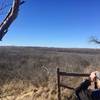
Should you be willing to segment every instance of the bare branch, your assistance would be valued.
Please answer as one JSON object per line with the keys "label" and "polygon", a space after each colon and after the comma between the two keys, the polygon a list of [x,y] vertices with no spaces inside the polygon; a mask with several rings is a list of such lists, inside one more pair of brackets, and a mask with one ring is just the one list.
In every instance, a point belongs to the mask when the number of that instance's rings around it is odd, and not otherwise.
{"label": "bare branch", "polygon": [[100,40],[99,40],[94,36],[91,37],[89,42],[92,42],[96,44],[100,44]]}
{"label": "bare branch", "polygon": [[0,25],[0,40],[2,40],[3,36],[7,33],[8,29],[13,22],[17,17],[19,9],[20,3],[22,1],[18,0],[14,0],[13,3],[13,4],[9,11],[7,15]]}

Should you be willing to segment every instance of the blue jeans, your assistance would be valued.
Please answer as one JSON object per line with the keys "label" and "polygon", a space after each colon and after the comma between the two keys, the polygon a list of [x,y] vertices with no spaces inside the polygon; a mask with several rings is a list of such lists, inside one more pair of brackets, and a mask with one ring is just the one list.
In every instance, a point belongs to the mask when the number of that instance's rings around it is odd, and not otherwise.
{"label": "blue jeans", "polygon": [[94,90],[91,95],[92,99],[95,100],[100,100],[100,89],[96,89],[98,90]]}

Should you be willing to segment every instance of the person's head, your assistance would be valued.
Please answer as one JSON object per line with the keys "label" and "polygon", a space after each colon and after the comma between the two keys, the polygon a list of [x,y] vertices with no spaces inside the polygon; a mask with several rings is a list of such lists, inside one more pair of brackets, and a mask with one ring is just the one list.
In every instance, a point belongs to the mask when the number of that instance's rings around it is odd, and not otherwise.
{"label": "person's head", "polygon": [[97,84],[97,88],[100,88],[100,72],[96,71],[95,71],[90,74],[90,78],[91,82],[96,82]]}

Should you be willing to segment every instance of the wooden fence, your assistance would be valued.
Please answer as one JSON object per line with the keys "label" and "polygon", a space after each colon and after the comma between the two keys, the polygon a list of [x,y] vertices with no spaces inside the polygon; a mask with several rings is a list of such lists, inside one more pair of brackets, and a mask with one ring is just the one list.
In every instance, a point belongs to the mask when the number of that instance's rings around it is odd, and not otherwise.
{"label": "wooden fence", "polygon": [[74,90],[76,89],[74,88],[61,83],[60,80],[61,82],[60,77],[61,76],[67,76],[80,77],[89,77],[90,74],[86,74],[78,73],[72,73],[62,72],[58,69],[60,68],[57,68],[57,75],[58,89],[58,100],[61,100],[61,88],[59,87],[63,87]]}

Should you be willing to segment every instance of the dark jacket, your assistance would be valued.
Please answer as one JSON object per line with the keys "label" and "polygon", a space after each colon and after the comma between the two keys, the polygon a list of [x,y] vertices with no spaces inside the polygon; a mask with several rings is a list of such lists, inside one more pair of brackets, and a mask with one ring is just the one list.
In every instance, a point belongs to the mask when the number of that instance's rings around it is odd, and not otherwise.
{"label": "dark jacket", "polygon": [[93,91],[91,91],[91,94],[89,93],[88,88],[91,84],[91,83],[87,78],[85,81],[81,83],[79,87],[76,88],[75,92],[78,100],[100,100],[100,89],[96,89]]}

